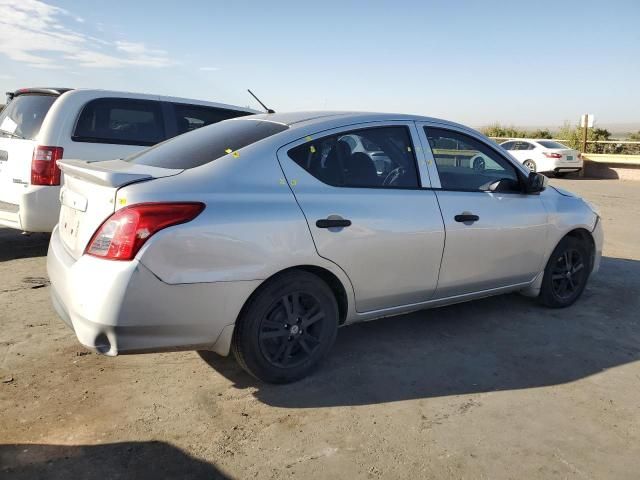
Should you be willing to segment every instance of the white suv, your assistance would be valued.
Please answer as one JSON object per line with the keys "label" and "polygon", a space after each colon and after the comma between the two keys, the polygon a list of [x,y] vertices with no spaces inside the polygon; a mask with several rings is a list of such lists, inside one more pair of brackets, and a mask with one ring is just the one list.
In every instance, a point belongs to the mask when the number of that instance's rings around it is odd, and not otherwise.
{"label": "white suv", "polygon": [[28,232],[51,232],[58,220],[61,177],[56,161],[63,158],[96,161],[126,157],[174,136],[226,119],[258,113],[247,108],[195,100],[151,95],[86,89],[28,88],[9,93],[11,100],[0,114],[0,225]]}

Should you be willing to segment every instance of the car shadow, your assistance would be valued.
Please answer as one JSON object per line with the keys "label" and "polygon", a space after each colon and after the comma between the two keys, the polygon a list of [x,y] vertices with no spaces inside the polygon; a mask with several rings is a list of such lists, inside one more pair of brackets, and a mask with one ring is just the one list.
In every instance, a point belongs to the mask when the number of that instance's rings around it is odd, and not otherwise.
{"label": "car shadow", "polygon": [[30,258],[46,256],[50,238],[50,234],[46,233],[36,233],[25,235],[16,230],[5,228],[0,228],[0,262],[24,258]]}
{"label": "car shadow", "polygon": [[288,385],[269,385],[257,381],[241,370],[232,357],[224,358],[208,352],[200,354],[215,370],[233,381],[236,388],[251,387],[256,398],[269,405],[291,408],[307,408],[384,403],[411,399],[540,387],[574,381],[613,367],[640,360],[640,321],[636,313],[640,310],[640,261],[604,257],[600,273],[592,278],[581,299],[574,306],[564,309],[548,309],[537,304],[534,300],[515,294],[501,296],[349,326],[340,329],[335,346],[329,357],[314,374],[296,383]]}
{"label": "car shadow", "polygon": [[107,444],[74,446],[63,445],[19,444],[0,445],[0,476],[7,480],[27,480],[43,479],[52,480],[83,479],[87,480],[98,479],[209,479],[213,480],[230,478],[219,471],[215,466],[192,457],[181,450],[165,442],[149,441],[147,442],[127,442]]}

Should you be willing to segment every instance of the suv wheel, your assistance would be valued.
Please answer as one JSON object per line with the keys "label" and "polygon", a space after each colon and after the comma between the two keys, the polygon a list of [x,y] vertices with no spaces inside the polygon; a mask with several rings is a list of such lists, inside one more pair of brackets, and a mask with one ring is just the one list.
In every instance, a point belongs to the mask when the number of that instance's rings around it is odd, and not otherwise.
{"label": "suv wheel", "polygon": [[294,271],[282,275],[265,284],[249,301],[245,307],[237,323],[232,344],[232,350],[239,364],[249,373],[260,380],[271,383],[287,383],[295,381],[309,374],[327,354],[336,339],[338,323],[338,306],[332,291],[322,279],[308,272]]}

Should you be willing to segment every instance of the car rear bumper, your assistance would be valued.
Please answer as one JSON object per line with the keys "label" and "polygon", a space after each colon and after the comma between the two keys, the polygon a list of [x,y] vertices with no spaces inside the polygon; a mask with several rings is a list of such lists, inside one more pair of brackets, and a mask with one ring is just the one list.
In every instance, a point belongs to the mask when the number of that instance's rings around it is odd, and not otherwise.
{"label": "car rear bumper", "polygon": [[51,232],[58,221],[60,205],[59,200],[60,187],[56,186],[28,186],[15,197],[14,201],[8,202],[6,201],[0,202],[0,226],[3,226],[28,232]]}
{"label": "car rear bumper", "polygon": [[56,312],[74,331],[81,344],[94,351],[108,355],[187,349],[211,349],[223,355],[228,354],[234,323],[245,301],[260,281],[203,283],[170,285],[159,280],[150,270],[137,260],[126,262],[105,260],[85,255],[76,260],[64,248],[56,227],[52,235],[47,258],[47,268],[51,284],[51,297]]}

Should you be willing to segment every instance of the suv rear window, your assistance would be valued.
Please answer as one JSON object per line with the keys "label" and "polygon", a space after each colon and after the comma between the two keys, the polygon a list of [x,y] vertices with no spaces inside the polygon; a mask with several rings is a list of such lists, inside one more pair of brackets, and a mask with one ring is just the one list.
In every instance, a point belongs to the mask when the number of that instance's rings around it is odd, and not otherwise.
{"label": "suv rear window", "polygon": [[179,135],[220,121],[242,116],[251,115],[247,112],[237,111],[213,107],[209,107],[194,105],[172,103],[177,123],[177,134]]}
{"label": "suv rear window", "polygon": [[51,95],[35,95],[21,95],[14,98],[4,109],[0,114],[0,134],[28,139],[34,139],[39,132],[44,119],[50,108],[58,97]]}
{"label": "suv rear window", "polygon": [[166,138],[162,113],[160,102],[145,100],[118,98],[102,98],[88,102],[84,107],[78,119],[72,139],[77,142],[103,143],[114,144],[148,146],[155,145]]}
{"label": "suv rear window", "polygon": [[206,164],[230,153],[288,129],[287,125],[268,121],[250,120],[230,120],[213,124],[176,137],[151,148],[129,157],[127,161],[137,164],[176,169],[185,169],[194,168]]}

